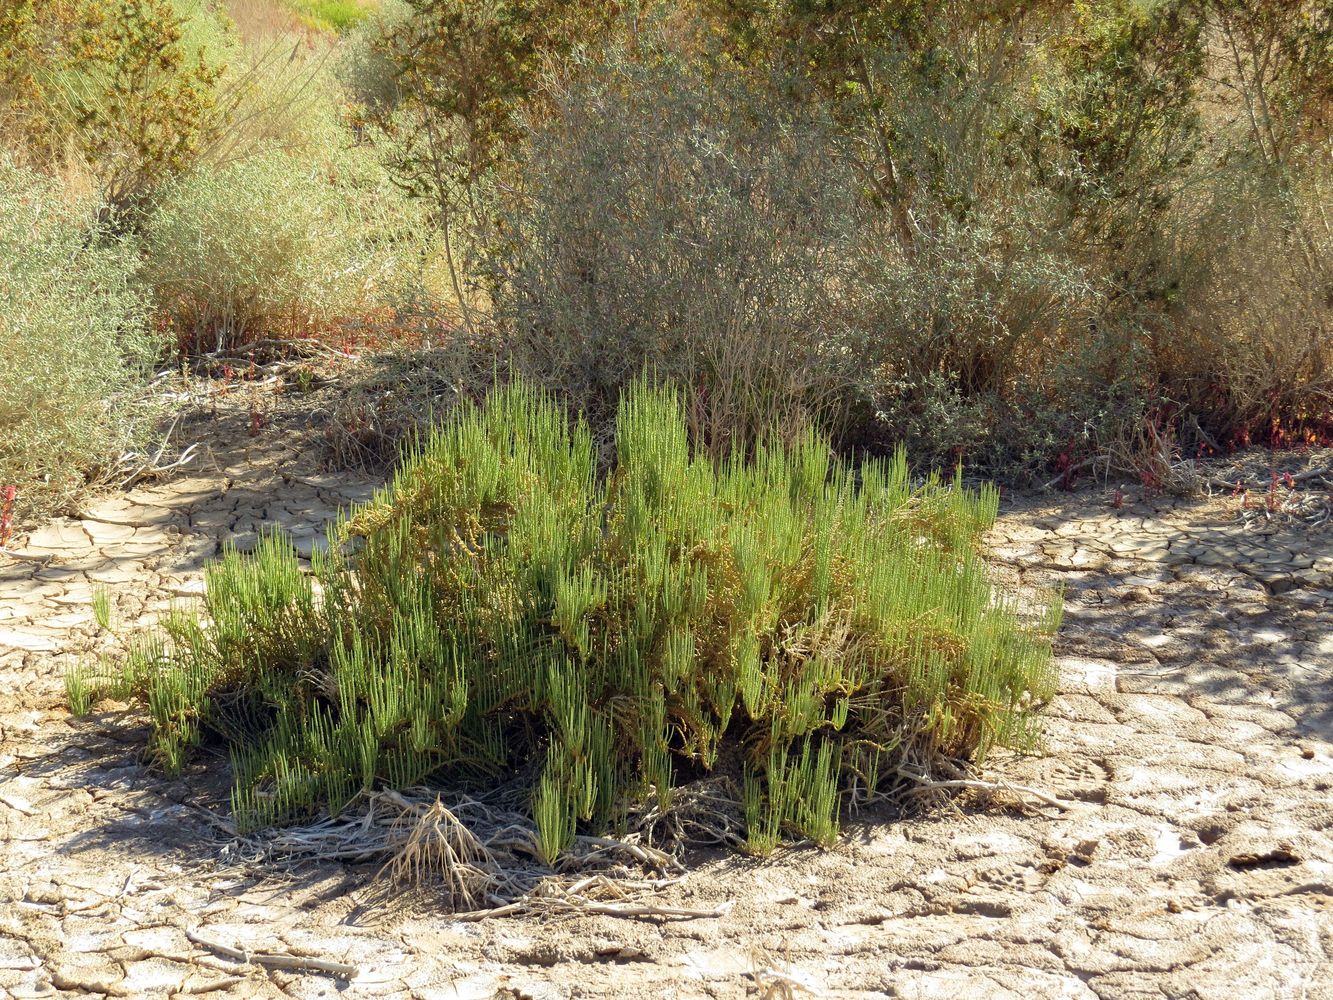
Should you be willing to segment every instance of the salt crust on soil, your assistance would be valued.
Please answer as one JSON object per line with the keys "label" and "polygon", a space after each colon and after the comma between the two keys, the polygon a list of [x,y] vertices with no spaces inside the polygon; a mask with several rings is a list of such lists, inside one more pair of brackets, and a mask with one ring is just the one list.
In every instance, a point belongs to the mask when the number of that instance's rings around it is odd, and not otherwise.
{"label": "salt crust on soil", "polygon": [[[370,479],[314,472],[318,447],[288,422],[273,421],[252,439],[245,412],[222,412],[201,428],[217,443],[190,475],[95,502],[81,519],[56,520],[22,540],[17,559],[0,560],[0,997],[475,997],[727,998],[753,996],[1258,1000],[1333,998],[1333,530],[1277,520],[1265,529],[1241,523],[1234,499],[1129,501],[1113,509],[1101,493],[1008,500],[991,541],[1000,572],[1012,586],[1064,585],[1067,613],[1057,646],[1062,692],[1050,708],[1046,756],[994,758],[988,775],[1048,790],[1070,804],[1066,811],[1020,809],[1002,796],[923,820],[854,822],[834,850],[788,849],[767,860],[708,857],[657,901],[697,909],[733,902],[723,918],[656,923],[586,915],[463,923],[427,910],[362,906],[365,871],[315,863],[276,882],[228,861],[204,809],[220,792],[215,766],[173,782],[139,764],[136,735],[111,715],[72,720],[63,707],[62,673],[69,657],[115,645],[95,624],[89,604],[95,585],[109,588],[118,626],[150,622],[171,604],[199,594],[201,565],[229,538],[244,546],[264,525],[283,524],[307,554],[336,505],[369,496]],[[354,963],[363,971],[354,981],[242,965],[194,944],[186,933],[233,947]]]}

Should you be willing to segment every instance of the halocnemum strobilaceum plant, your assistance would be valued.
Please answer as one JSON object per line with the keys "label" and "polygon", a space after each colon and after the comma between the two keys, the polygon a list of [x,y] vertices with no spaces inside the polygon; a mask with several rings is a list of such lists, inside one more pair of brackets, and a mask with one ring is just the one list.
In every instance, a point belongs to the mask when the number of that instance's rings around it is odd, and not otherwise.
{"label": "halocnemum strobilaceum plant", "polygon": [[1035,735],[1032,707],[1052,693],[1049,635],[1056,619],[1029,625],[991,587],[977,541],[996,514],[997,495],[934,482],[912,488],[904,456],[852,468],[837,462],[819,437],[718,463],[691,452],[680,400],[670,392],[637,385],[619,405],[615,468],[599,477],[590,431],[537,391],[517,384],[496,390],[481,407],[463,407],[406,457],[393,481],[367,505],[351,510],[335,529],[343,542],[304,575],[289,545],[272,536],[252,555],[229,554],[208,571],[205,616],[177,614],[129,659],[119,682],[147,705],[156,755],[173,769],[203,740],[222,739],[233,753],[235,809],[242,824],[264,824],[343,807],[362,789],[435,781],[465,787],[527,774],[539,848],[549,860],[571,843],[577,829],[612,829],[629,808],[725,761],[742,773],[749,846],[763,852],[788,835],[826,842],[835,836],[843,797],[895,782],[902,757],[977,757],[996,744],[1023,744]]}

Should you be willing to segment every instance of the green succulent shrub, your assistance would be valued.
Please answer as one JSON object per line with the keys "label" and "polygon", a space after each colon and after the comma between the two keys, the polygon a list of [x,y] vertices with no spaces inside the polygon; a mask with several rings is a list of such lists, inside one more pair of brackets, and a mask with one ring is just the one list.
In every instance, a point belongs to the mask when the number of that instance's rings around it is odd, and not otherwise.
{"label": "green succulent shrub", "polygon": [[997,512],[997,493],[933,481],[913,488],[903,454],[854,469],[836,461],[818,435],[717,463],[690,448],[680,396],[639,382],[619,405],[614,471],[598,477],[591,434],[548,397],[518,383],[494,391],[481,406],[463,405],[408,457],[386,489],[341,520],[308,576],[282,537],[269,536],[252,555],[228,554],[208,571],[205,614],[176,614],[130,657],[115,685],[147,707],[157,759],[173,771],[206,739],[226,743],[234,765],[233,805],[241,825],[268,824],[345,806],[360,790],[434,780],[466,787],[526,774],[540,850],[550,860],[569,845],[577,827],[612,828],[630,804],[655,795],[666,803],[678,783],[726,764],[742,774],[750,849],[764,853],[787,835],[830,841],[845,797],[898,783],[901,759],[979,758],[996,745],[1025,746],[1038,734],[1033,709],[1053,692],[1050,644],[1056,605],[1039,624],[1021,616],[989,583],[978,540]]}
{"label": "green succulent shrub", "polygon": [[98,206],[93,200],[76,198],[57,183],[0,157],[0,334],[6,347],[0,354],[0,488],[16,486],[16,518],[21,524],[65,506],[89,480],[95,480],[141,437],[146,412],[137,402],[161,346],[147,325],[148,302],[134,284],[134,246],[109,234],[97,220]]}

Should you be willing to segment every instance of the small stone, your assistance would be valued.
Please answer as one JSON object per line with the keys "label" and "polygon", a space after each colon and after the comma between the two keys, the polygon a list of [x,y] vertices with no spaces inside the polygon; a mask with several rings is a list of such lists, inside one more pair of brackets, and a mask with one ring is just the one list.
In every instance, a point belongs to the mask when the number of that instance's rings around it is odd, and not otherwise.
{"label": "small stone", "polygon": [[1072,853],[1073,857],[1086,864],[1092,861],[1100,846],[1100,841],[1096,839],[1088,839],[1079,842]]}
{"label": "small stone", "polygon": [[314,552],[318,551],[321,555],[326,555],[329,549],[327,536],[322,535],[299,535],[291,538],[291,543],[300,557],[307,560],[311,559]]}

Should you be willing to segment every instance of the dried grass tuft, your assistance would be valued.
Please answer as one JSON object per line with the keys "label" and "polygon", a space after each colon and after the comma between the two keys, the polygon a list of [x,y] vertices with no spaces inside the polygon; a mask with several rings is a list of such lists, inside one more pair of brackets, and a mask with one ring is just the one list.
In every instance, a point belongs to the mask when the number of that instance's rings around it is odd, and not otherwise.
{"label": "dried grass tuft", "polygon": [[444,886],[449,898],[457,905],[473,910],[495,886],[497,881],[495,858],[468,828],[438,798],[423,810],[420,805],[393,793],[381,793],[395,796],[404,808],[401,819],[394,826],[393,838],[404,837],[403,842],[381,870],[381,874],[387,871],[393,884],[418,887],[436,880]]}
{"label": "dried grass tuft", "polygon": [[372,907],[393,899],[396,908],[417,902],[436,910],[442,905],[469,920],[526,913],[583,910],[624,917],[688,918],[706,912],[659,906],[642,898],[672,885],[683,868],[678,858],[683,842],[666,850],[650,844],[641,829],[620,838],[579,837],[553,868],[541,860],[533,821],[514,808],[523,798],[518,785],[511,782],[479,798],[459,797],[446,803],[436,790],[418,788],[370,793],[338,815],[307,824],[240,834],[228,823],[217,821],[230,840],[225,853],[247,866],[262,867],[267,874],[300,868],[311,861],[357,863],[380,862],[374,878],[363,888],[361,903]]}

